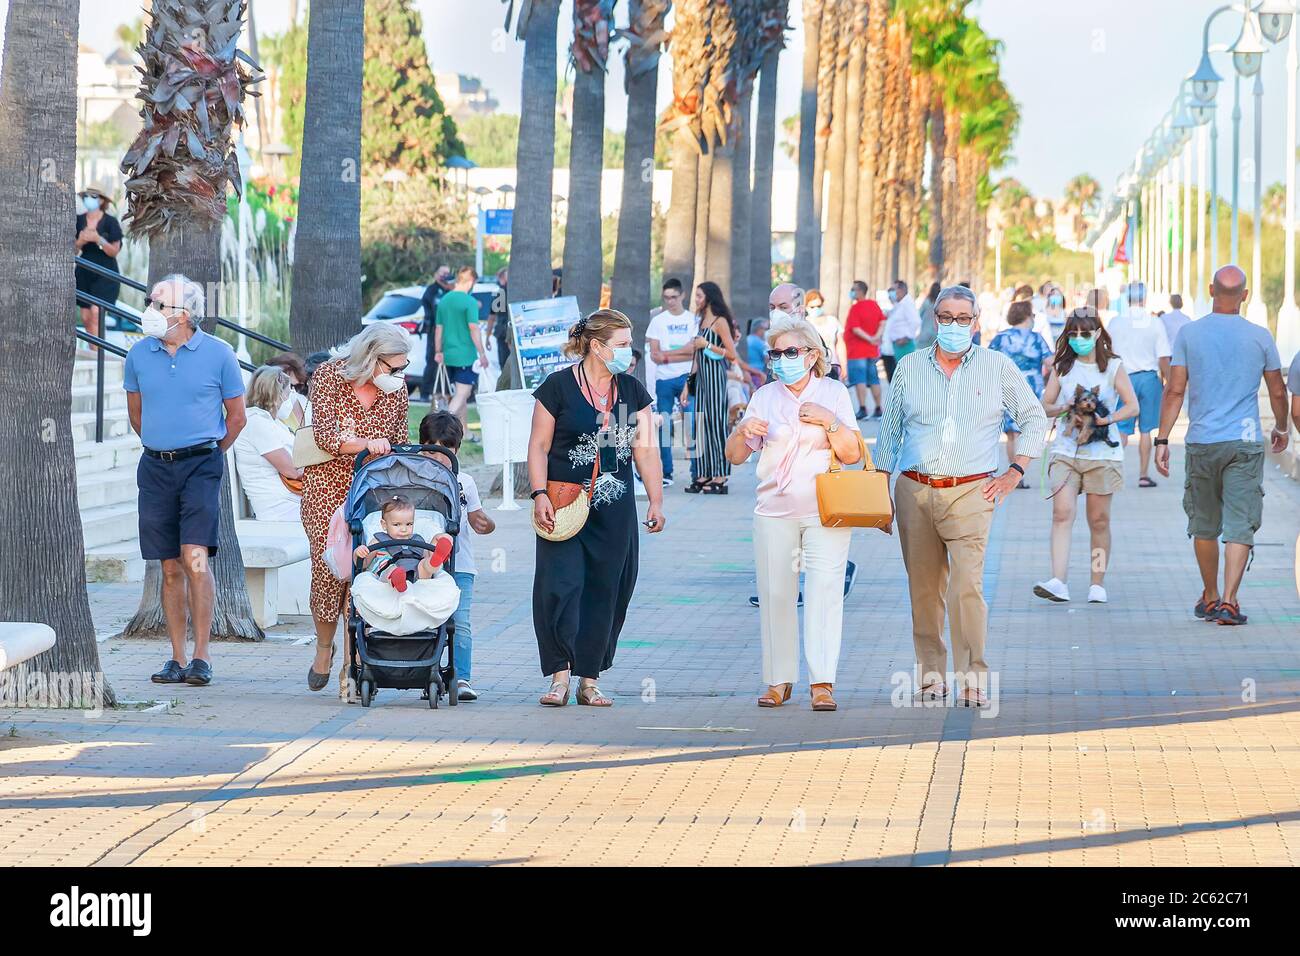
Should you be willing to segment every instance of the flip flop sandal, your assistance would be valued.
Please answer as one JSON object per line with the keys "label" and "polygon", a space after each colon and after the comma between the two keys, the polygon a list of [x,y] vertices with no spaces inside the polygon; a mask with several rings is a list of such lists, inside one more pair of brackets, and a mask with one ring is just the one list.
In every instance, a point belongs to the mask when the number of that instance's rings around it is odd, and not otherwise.
{"label": "flip flop sandal", "polygon": [[1152,488],[1157,486],[1156,482],[1148,477],[1139,478],[1138,487],[1143,488]]}

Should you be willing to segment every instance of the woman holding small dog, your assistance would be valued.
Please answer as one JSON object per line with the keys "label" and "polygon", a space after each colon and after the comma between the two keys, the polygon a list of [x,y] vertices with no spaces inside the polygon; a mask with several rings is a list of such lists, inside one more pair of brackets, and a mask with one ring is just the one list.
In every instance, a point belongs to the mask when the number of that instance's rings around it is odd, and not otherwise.
{"label": "woman holding small dog", "polygon": [[1047,417],[1057,419],[1055,441],[1049,453],[1048,483],[1053,491],[1053,520],[1051,534],[1052,579],[1034,585],[1034,594],[1050,601],[1065,602],[1071,600],[1066,582],[1071,531],[1076,514],[1078,496],[1085,493],[1087,518],[1091,535],[1091,583],[1088,595],[1089,603],[1106,603],[1107,597],[1103,582],[1111,551],[1110,514],[1113,493],[1123,487],[1123,450],[1115,423],[1137,416],[1136,396],[1128,375],[1094,309],[1088,307],[1074,310],[1067,318],[1055,352],[1052,375],[1042,398]]}

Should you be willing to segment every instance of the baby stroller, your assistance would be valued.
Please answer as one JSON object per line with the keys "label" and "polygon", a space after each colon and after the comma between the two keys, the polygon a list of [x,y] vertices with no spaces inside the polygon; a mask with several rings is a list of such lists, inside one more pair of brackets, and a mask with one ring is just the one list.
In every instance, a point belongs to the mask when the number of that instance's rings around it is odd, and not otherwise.
{"label": "baby stroller", "polygon": [[[344,511],[355,548],[368,542],[383,502],[398,494],[410,500],[416,509],[415,534],[430,543],[440,531],[455,536],[460,528],[462,506],[458,481],[458,459],[453,451],[438,445],[398,445],[387,455],[369,459],[364,452],[358,456]],[[454,623],[450,617],[435,629],[401,636],[384,633],[363,620],[350,593],[347,624],[352,636],[350,670],[364,706],[368,708],[378,688],[421,689],[427,693],[430,708],[438,708],[440,697],[447,696],[452,707],[457,704],[457,688],[453,649]],[[420,452],[439,452],[452,462],[450,468]],[[431,545],[402,541],[402,549],[434,550]],[[365,572],[362,562],[353,557],[353,577]],[[448,574],[454,570],[454,551],[442,567]],[[382,545],[369,545],[372,552],[386,549]]]}

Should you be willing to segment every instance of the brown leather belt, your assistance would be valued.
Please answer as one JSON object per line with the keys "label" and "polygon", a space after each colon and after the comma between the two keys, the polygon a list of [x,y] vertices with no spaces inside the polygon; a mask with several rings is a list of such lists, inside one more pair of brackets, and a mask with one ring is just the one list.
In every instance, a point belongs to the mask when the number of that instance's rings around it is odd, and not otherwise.
{"label": "brown leather belt", "polygon": [[902,471],[902,475],[922,484],[936,488],[950,488],[987,478],[992,474],[992,472],[956,477],[946,477],[925,475],[912,470]]}

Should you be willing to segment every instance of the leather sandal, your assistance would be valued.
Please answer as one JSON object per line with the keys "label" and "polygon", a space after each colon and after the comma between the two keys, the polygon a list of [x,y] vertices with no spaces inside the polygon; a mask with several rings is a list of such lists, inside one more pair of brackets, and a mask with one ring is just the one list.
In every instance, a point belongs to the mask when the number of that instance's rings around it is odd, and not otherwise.
{"label": "leather sandal", "polygon": [[988,700],[983,691],[975,687],[967,687],[960,693],[959,700],[962,706],[980,708],[987,706]]}
{"label": "leather sandal", "polygon": [[[307,678],[307,687],[314,692],[318,692],[327,686],[331,678],[333,662],[337,651],[337,646],[336,642],[330,642],[330,666],[325,673],[315,672],[310,665]],[[320,647],[326,646],[317,641],[315,646]]]}
{"label": "leather sandal", "polygon": [[544,706],[560,707],[566,705],[568,701],[570,685],[568,681],[553,681],[548,692],[539,698],[539,703]]}
{"label": "leather sandal", "polygon": [[792,691],[792,684],[785,683],[769,686],[766,692],[758,697],[757,701],[758,707],[769,708],[775,708],[781,706],[790,699]]}
{"label": "leather sandal", "polygon": [[575,696],[575,700],[578,705],[601,707],[611,707],[614,701],[602,693],[596,683],[581,684]]}
{"label": "leather sandal", "polygon": [[838,708],[832,694],[832,685],[828,683],[817,683],[810,686],[810,690],[812,701],[811,706],[813,711],[834,711]]}

